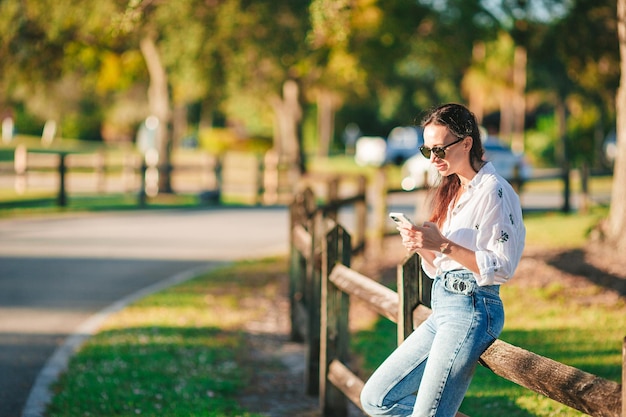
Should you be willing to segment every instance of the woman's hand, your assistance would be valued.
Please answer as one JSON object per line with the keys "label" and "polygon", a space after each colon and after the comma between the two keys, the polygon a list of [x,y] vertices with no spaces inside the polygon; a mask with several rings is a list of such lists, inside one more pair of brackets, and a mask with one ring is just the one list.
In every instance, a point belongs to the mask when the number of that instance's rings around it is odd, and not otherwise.
{"label": "woman's hand", "polygon": [[403,246],[410,252],[416,252],[425,250],[434,251],[439,251],[442,245],[448,241],[441,233],[437,225],[431,222],[426,222],[421,226],[404,226],[398,227],[402,238]]}
{"label": "woman's hand", "polygon": [[435,223],[430,222],[426,222],[421,226],[410,225],[398,227],[402,238],[403,246],[411,253],[418,253],[424,261],[433,266],[433,262],[438,253],[442,253],[451,259],[459,263],[471,271],[476,273],[480,273],[477,263],[475,252],[464,247],[460,246],[444,237]]}

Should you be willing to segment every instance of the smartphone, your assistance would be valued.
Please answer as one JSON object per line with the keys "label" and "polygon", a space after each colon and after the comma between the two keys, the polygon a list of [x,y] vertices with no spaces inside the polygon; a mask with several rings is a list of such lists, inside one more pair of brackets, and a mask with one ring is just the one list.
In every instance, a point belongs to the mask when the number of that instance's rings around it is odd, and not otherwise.
{"label": "smartphone", "polygon": [[412,221],[407,218],[403,213],[397,212],[391,212],[390,214],[389,212],[389,216],[397,225],[402,226],[404,225],[408,226],[412,226],[413,225]]}

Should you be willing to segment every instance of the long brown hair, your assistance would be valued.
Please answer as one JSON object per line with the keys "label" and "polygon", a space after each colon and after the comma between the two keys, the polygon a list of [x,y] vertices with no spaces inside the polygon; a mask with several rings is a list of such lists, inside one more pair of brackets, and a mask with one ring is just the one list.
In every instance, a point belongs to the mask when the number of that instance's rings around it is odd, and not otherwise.
{"label": "long brown hair", "polygon": [[[484,151],[481,140],[477,121],[475,115],[464,106],[460,104],[451,103],[442,105],[431,110],[424,116],[421,123],[422,127],[432,124],[436,125],[445,126],[455,137],[459,138],[472,137],[472,146],[469,153],[470,163],[475,170],[478,170],[482,163]],[[448,208],[460,189],[461,185],[457,175],[449,175],[442,178],[440,183],[434,190],[434,195],[432,199],[432,210],[430,221],[436,223],[440,228],[445,220]]]}

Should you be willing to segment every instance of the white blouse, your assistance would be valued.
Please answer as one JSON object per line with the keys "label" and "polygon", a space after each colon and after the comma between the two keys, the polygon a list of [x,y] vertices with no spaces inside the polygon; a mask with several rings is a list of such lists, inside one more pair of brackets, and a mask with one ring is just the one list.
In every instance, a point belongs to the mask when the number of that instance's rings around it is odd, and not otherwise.
{"label": "white blouse", "polygon": [[[469,183],[466,190],[454,207],[450,205],[442,230],[444,236],[455,243],[475,252],[480,274],[473,273],[479,286],[503,284],[512,277],[521,258],[524,247],[526,230],[523,222],[520,199],[509,183],[498,174],[491,163],[487,162]],[[433,262],[435,268],[424,262],[422,264],[424,271],[432,278],[445,272],[466,267],[439,252]]]}

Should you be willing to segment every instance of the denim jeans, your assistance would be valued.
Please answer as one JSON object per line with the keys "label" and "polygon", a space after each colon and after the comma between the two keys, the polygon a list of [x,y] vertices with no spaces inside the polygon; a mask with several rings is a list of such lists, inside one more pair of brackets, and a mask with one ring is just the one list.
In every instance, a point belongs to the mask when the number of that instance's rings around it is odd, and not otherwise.
{"label": "denim jeans", "polygon": [[448,271],[434,280],[432,291],[432,315],[424,322],[383,362],[366,383],[361,393],[361,402],[365,412],[371,416],[454,417],[461,404],[472,378],[476,364],[480,356],[499,335],[504,323],[504,313],[498,285],[480,287],[476,283],[471,272],[464,270]]}

